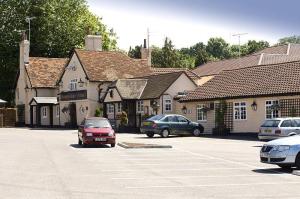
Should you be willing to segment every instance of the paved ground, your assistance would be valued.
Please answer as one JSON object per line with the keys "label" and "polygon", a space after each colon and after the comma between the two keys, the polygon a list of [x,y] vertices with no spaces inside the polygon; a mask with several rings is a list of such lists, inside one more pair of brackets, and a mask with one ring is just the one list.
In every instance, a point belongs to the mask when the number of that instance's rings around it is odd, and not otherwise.
{"label": "paved ground", "polygon": [[185,198],[229,198],[252,198],[300,198],[300,177],[285,172],[274,166],[259,163],[259,152],[262,142],[254,141],[230,140],[207,138],[185,137],[177,137],[164,139],[158,138],[149,139],[141,135],[118,134],[118,141],[164,144],[173,144],[173,149],[124,149],[120,147],[112,148],[107,147],[97,148],[81,148],[77,146],[76,131],[40,130],[18,129],[0,129],[0,199],[15,198],[21,199],[25,198],[36,199],[48,198],[52,199],[59,198],[126,198],[131,199],[152,198]]}

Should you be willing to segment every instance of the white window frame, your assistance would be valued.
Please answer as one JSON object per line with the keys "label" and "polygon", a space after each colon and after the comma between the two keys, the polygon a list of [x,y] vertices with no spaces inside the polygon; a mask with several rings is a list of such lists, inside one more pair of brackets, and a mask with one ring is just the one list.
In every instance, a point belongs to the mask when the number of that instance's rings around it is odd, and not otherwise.
{"label": "white window frame", "polygon": [[117,112],[120,113],[122,112],[122,103],[120,102],[118,103],[117,104]]}
{"label": "white window frame", "polygon": [[279,100],[266,100],[265,103],[265,119],[272,119],[280,117],[280,113],[279,110],[269,110],[271,111],[270,116],[269,118],[268,116],[269,114],[267,113],[268,109],[269,108],[275,104],[274,102],[278,102],[276,103],[279,104]]}
{"label": "white window frame", "polygon": [[45,107],[42,107],[42,118],[47,118],[47,107],[43,106]]}
{"label": "white window frame", "polygon": [[56,117],[59,117],[60,115],[60,106],[56,106]]}
{"label": "white window frame", "polygon": [[69,84],[69,87],[70,91],[76,91],[78,87],[77,88],[78,80],[76,79],[72,79]]}
{"label": "white window frame", "polygon": [[144,111],[144,101],[142,100],[138,100],[137,103],[137,112],[139,113],[143,113]]}
{"label": "white window frame", "polygon": [[234,114],[233,112],[234,116],[234,120],[247,120],[247,103],[245,102],[234,102],[234,109],[233,107]]}
{"label": "white window frame", "polygon": [[114,112],[114,104],[107,104],[107,113],[109,114],[113,114]]}
{"label": "white window frame", "polygon": [[203,108],[206,106],[203,104],[198,104],[196,109],[196,113],[197,121],[202,121],[200,122],[207,121],[207,112],[203,111]]}
{"label": "white window frame", "polygon": [[167,112],[172,112],[172,100],[170,99],[164,99],[164,111]]}

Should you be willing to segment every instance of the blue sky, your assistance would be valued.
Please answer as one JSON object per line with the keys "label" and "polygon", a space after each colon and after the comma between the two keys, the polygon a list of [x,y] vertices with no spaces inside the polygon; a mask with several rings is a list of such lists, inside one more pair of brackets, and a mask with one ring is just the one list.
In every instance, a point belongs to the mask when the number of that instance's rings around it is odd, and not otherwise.
{"label": "blue sky", "polygon": [[88,0],[91,11],[103,18],[104,23],[109,27],[114,28],[119,37],[118,42],[121,49],[128,50],[129,46],[140,45],[146,36],[147,28],[150,28],[150,42],[152,45],[161,46],[166,35],[171,38],[177,48],[187,47],[200,41],[205,42],[211,37],[222,37],[228,42],[232,44],[238,43],[238,39],[232,35],[238,33],[249,33],[241,38],[242,43],[250,39],[262,40],[266,40],[273,44],[281,37],[300,34],[300,11],[299,13],[300,2],[295,0],[243,0],[238,1],[234,0],[187,0],[183,1],[177,0],[154,0],[150,1],[134,0]]}

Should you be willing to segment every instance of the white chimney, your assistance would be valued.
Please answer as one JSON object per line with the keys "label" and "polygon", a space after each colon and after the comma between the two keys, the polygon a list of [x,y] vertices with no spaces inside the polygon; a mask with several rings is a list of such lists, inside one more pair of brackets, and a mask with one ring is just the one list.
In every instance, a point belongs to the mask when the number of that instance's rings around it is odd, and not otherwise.
{"label": "white chimney", "polygon": [[151,49],[149,48],[147,48],[147,42],[145,38],[144,40],[144,44],[141,49],[141,59],[146,59],[147,61],[147,65],[150,66],[151,66]]}
{"label": "white chimney", "polygon": [[87,35],[85,38],[85,49],[91,51],[102,51],[102,39],[100,35]]}

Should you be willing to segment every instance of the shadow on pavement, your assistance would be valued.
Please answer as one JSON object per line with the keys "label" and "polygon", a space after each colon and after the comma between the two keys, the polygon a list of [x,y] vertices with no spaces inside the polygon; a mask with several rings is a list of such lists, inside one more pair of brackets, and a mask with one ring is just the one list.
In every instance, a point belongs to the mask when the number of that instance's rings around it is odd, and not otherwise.
{"label": "shadow on pavement", "polygon": [[176,135],[172,136],[174,135],[169,136],[166,138],[162,138],[161,136],[157,135],[153,136],[155,137],[150,138],[145,135],[144,137],[135,137],[133,138],[140,139],[168,139],[177,138],[190,137],[194,137],[192,136],[180,136]]}
{"label": "shadow on pavement", "polygon": [[83,147],[78,144],[70,144],[69,146],[77,149],[81,149],[96,148],[112,148],[110,146],[106,145],[90,145]]}
{"label": "shadow on pavement", "polygon": [[293,169],[289,169],[277,168],[270,168],[266,169],[256,169],[252,170],[253,172],[263,174],[283,174],[292,173]]}
{"label": "shadow on pavement", "polygon": [[213,135],[209,134],[210,135],[206,134],[200,136],[200,137],[216,139],[225,139],[232,140],[249,141],[259,141],[258,138],[258,134],[256,133],[233,133],[228,135],[222,136]]}

